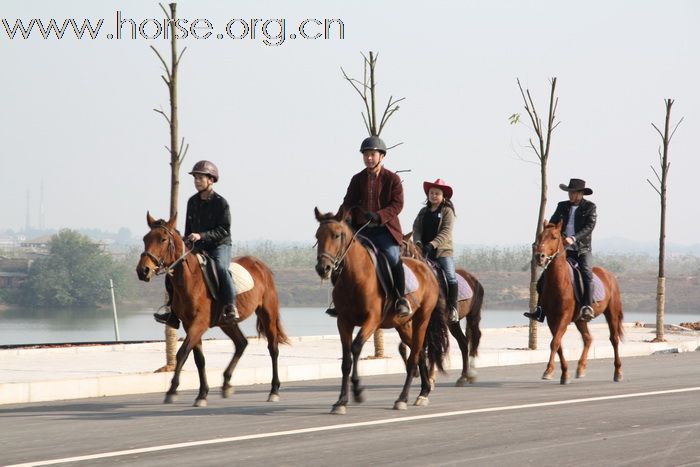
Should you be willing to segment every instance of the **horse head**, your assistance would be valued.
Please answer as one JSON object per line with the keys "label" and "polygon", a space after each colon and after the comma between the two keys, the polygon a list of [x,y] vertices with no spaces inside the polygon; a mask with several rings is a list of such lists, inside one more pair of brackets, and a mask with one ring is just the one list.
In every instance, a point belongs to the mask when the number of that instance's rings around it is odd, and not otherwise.
{"label": "horse head", "polygon": [[314,211],[316,219],[320,224],[316,232],[317,246],[317,263],[315,267],[317,273],[323,279],[328,279],[333,271],[337,269],[349,247],[352,237],[352,233],[349,227],[344,221],[345,213],[342,208],[335,214],[330,213],[322,214],[316,207]]}
{"label": "horse head", "polygon": [[137,265],[136,270],[138,276],[140,280],[147,282],[156,274],[157,274],[170,265],[177,259],[177,249],[182,250],[182,241],[179,234],[176,229],[176,222],[177,214],[173,215],[170,220],[155,220],[147,211],[147,221],[150,231],[143,237],[144,245],[144,250]]}
{"label": "horse head", "polygon": [[563,220],[555,224],[544,222],[542,231],[539,235],[534,249],[534,258],[539,267],[547,267],[551,261],[564,251],[564,246],[561,231]]}
{"label": "horse head", "polygon": [[410,232],[407,234],[403,235],[401,247],[400,252],[401,256],[406,257],[422,260],[423,258],[422,249],[413,242],[412,237],[414,232]]}

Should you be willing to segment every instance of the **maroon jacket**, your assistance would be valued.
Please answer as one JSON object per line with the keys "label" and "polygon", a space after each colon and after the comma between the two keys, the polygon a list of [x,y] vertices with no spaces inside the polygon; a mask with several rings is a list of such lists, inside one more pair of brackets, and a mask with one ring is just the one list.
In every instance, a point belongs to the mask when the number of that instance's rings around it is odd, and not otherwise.
{"label": "maroon jacket", "polygon": [[[381,224],[386,226],[399,246],[402,241],[402,232],[398,215],[403,207],[403,189],[400,177],[393,172],[382,167],[379,174],[377,195],[380,209],[376,211],[381,220]],[[351,225],[356,229],[368,221],[366,214],[369,204],[365,198],[367,194],[368,171],[364,169],[352,177],[341,207],[346,210],[346,215],[351,215]]]}

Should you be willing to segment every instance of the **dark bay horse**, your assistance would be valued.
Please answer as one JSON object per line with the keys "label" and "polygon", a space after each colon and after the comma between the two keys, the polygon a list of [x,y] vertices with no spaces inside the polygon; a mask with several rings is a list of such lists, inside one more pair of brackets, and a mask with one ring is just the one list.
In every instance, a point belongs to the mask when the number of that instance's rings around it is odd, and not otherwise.
{"label": "dark bay horse", "polygon": [[[456,386],[462,387],[475,382],[477,378],[477,372],[470,363],[469,358],[477,356],[481,335],[480,327],[481,309],[483,302],[484,290],[482,285],[475,276],[463,269],[457,267],[456,272],[466,280],[473,292],[472,298],[458,302],[459,319],[461,320],[466,317],[466,326],[464,332],[458,323],[448,323],[449,329],[451,333],[457,341],[462,355],[462,372],[460,377],[456,382]],[[401,250],[401,256],[424,260],[421,249],[413,243],[411,233],[404,235]],[[400,343],[399,350],[405,361],[406,350],[404,345]],[[434,367],[431,367],[430,375],[431,383],[435,383],[435,374]]]}
{"label": "dark bay horse", "polygon": [[[556,224],[546,223],[536,243],[534,255],[538,265],[544,268],[543,277],[542,294],[540,298],[540,305],[544,312],[553,337],[550,346],[550,357],[542,379],[552,379],[555,356],[558,352],[562,372],[560,384],[567,384],[569,380],[567,363],[564,357],[561,343],[568,326],[573,320],[580,306],[576,302],[561,230],[563,220]],[[610,272],[600,267],[593,267],[593,273],[600,278],[604,286],[605,294],[603,299],[593,304],[595,315],[604,314],[609,327],[610,337],[614,352],[614,381],[618,382],[623,380],[618,346],[623,334],[623,312],[618,282]],[[585,377],[588,352],[592,341],[587,322],[581,319],[573,321],[582,336],[584,347],[577,366],[576,378]]]}
{"label": "dark bay horse", "polygon": [[[193,351],[199,377],[200,387],[194,405],[198,407],[205,406],[209,389],[206,377],[204,355],[202,349],[202,336],[209,328],[215,307],[221,307],[212,298],[206,286],[199,263],[194,254],[190,254],[176,228],[176,215],[168,221],[154,219],[147,213],[147,222],[150,230],[144,237],[144,250],[136,269],[140,280],[149,281],[155,274],[170,273],[173,290],[171,309],[183,323],[187,335],[176,355],[176,366],[170,387],[166,394],[165,403],[174,402],[179,384],[180,372],[191,351]],[[233,259],[250,273],[254,281],[253,289],[237,295],[236,302],[242,321],[255,312],[257,316],[256,328],[259,336],[264,334],[268,342],[268,348],[272,362],[272,382],[268,402],[279,402],[278,351],[279,344],[289,343],[280,323],[278,296],[270,269],[260,260],[249,255]],[[234,392],[230,382],[234,369],[249,342],[236,323],[218,325],[234,344],[234,354],[223,374],[222,397],[228,397]]]}
{"label": "dark bay horse", "polygon": [[[315,215],[320,225],[315,235],[318,243],[316,271],[322,279],[336,277],[333,292],[333,301],[338,314],[337,322],[342,348],[342,381],[339,399],[333,406],[331,414],[345,414],[348,401],[349,378],[351,370],[352,389],[355,402],[362,402],[364,397],[358,374],[358,365],[363,345],[378,328],[395,328],[401,339],[410,349],[407,366],[407,374],[403,389],[394,405],[394,409],[405,411],[414,368],[419,367],[421,379],[421,391],[414,405],[427,405],[431,386],[428,380],[426,358],[421,358],[426,350],[429,361],[443,371],[443,360],[448,350],[449,342],[445,320],[444,301],[440,295],[437,281],[427,265],[417,260],[405,259],[404,263],[416,276],[419,284],[417,290],[406,295],[414,312],[406,317],[397,317],[393,309],[393,300],[386,300],[378,279],[373,261],[368,251],[357,241],[354,233],[345,221],[342,209],[335,215],[331,213],[323,214],[316,208]],[[353,330],[357,325],[360,329],[353,340]],[[391,309],[386,313],[382,312],[387,305]]]}

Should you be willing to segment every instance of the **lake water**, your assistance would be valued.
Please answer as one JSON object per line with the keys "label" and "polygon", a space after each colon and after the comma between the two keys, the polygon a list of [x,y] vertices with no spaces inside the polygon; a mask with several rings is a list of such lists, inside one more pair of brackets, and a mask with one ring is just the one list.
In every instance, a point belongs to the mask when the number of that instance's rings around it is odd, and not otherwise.
{"label": "lake water", "polygon": [[[0,311],[0,345],[84,342],[110,342],[116,340],[115,336],[112,311],[108,309],[92,310],[36,310],[19,308]],[[283,308],[281,312],[283,325],[287,333],[292,336],[315,335],[331,335],[337,333],[336,322],[325,314],[323,308]],[[153,311],[142,311],[119,311],[118,316],[121,341],[164,340],[164,326],[155,322],[152,317]],[[528,324],[528,320],[521,315],[524,310],[483,310],[481,328],[494,328]],[[700,314],[678,314],[666,313],[665,324],[675,324],[700,321]],[[646,323],[655,323],[655,313],[645,313],[625,312],[625,322],[642,321]],[[255,319],[249,318],[240,325],[246,336],[255,335]],[[227,338],[217,327],[205,333],[205,338]],[[185,336],[182,327],[178,332],[180,336]],[[594,321],[602,323],[604,319],[599,318]]]}

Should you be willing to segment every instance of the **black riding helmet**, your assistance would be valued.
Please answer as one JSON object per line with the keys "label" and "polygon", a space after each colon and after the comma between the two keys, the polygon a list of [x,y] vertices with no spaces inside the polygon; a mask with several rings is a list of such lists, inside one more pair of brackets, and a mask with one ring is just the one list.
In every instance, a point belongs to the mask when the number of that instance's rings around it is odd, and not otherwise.
{"label": "black riding helmet", "polygon": [[360,153],[368,150],[376,150],[380,152],[386,156],[387,149],[385,144],[383,140],[377,136],[373,135],[364,139],[361,144]]}

